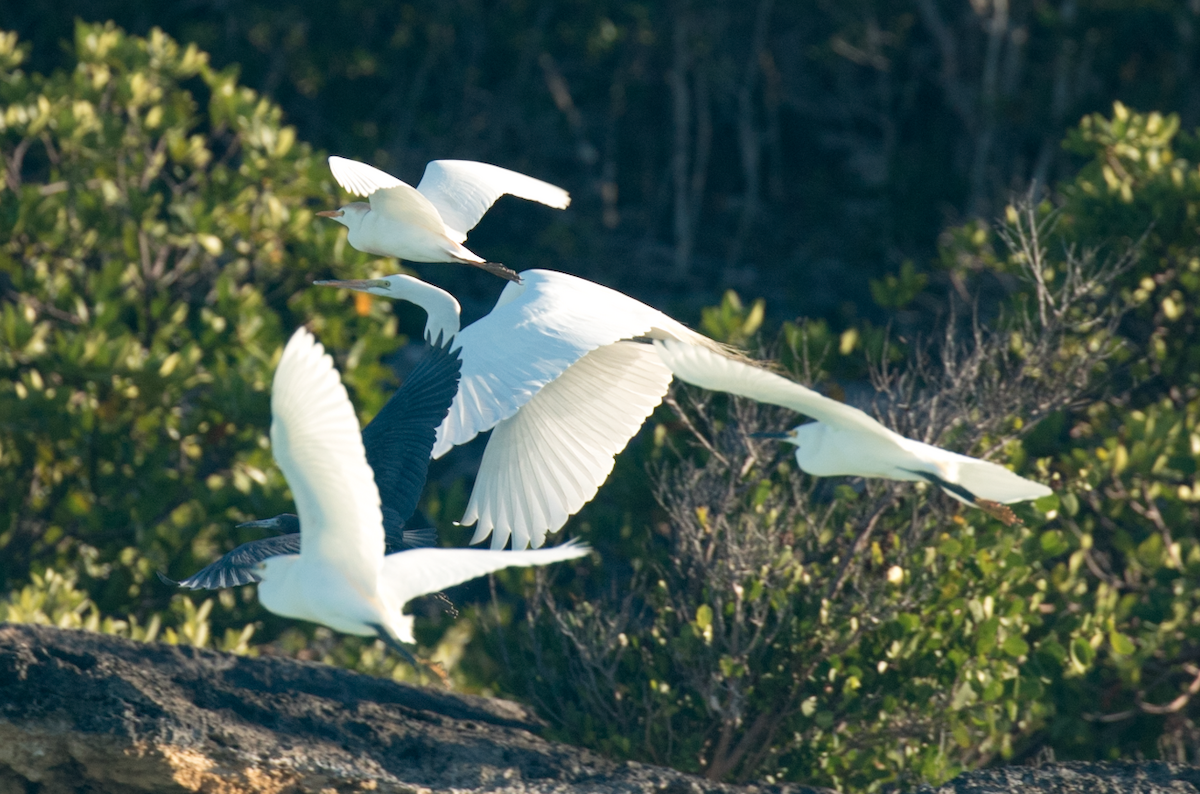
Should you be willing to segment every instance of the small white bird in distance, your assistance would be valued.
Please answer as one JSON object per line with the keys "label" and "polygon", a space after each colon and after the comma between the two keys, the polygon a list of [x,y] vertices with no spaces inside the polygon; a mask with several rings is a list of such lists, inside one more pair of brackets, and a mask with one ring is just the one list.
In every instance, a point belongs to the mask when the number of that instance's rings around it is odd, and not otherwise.
{"label": "small white bird in distance", "polygon": [[521,283],[507,283],[492,312],[459,331],[460,305],[450,293],[411,276],[397,275],[376,279],[315,282],[412,302],[427,310],[426,338],[457,334],[463,365],[460,387],[432,451],[435,458],[491,428],[492,432],[461,524],[478,524],[472,544],[492,536],[492,549],[503,549],[511,537],[513,550],[539,546],[592,498],[611,472],[614,461],[666,394],[673,376],[647,339],[674,339],[685,345],[703,346],[719,356],[724,348],[666,315],[626,295],[578,277],[554,271],[527,270]]}
{"label": "small white bird in distance", "polygon": [[817,420],[796,427],[785,433],[757,434],[796,445],[796,460],[801,469],[815,476],[853,476],[929,482],[963,503],[979,508],[1010,525],[1018,520],[1006,504],[1036,499],[1053,493],[1047,486],[1024,478],[999,465],[906,438],[889,429],[859,409],[824,396],[797,383],[753,365],[719,356],[704,348],[668,341],[654,343],[663,361],[680,380],[713,391],[722,391],[790,409]]}
{"label": "small white bird in distance", "polygon": [[509,280],[520,281],[518,274],[503,265],[483,259],[463,245],[468,233],[501,195],[509,194],[564,210],[571,202],[567,190],[516,172],[485,163],[457,160],[436,160],[428,163],[421,181],[416,188],[368,164],[331,155],[329,163],[333,176],[340,186],[353,195],[368,197],[369,202],[353,202],[336,210],[317,212],[318,216],[333,218],[348,228],[348,243],[363,252],[418,262],[448,262],[472,265]]}
{"label": "small white bird in distance", "polygon": [[265,558],[257,567],[259,601],[269,610],[282,616],[319,623],[346,634],[378,637],[412,663],[416,660],[401,643],[414,643],[411,615],[402,614],[402,607],[410,600],[510,566],[531,566],[578,558],[590,553],[586,545],[570,543],[552,548],[514,554],[476,549],[421,548],[385,555],[383,517],[374,476],[366,458],[357,418],[331,358],[303,327],[288,342],[273,380],[271,439],[273,454],[287,481],[296,504],[301,536],[300,553]]}

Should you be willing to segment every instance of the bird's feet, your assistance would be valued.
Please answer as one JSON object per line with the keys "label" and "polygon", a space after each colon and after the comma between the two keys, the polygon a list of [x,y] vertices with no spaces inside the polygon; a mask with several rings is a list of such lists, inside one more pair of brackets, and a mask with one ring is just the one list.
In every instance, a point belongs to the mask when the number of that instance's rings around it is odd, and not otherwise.
{"label": "bird's feet", "polygon": [[444,687],[449,688],[450,682],[449,675],[439,663],[419,659],[402,644],[393,634],[380,624],[373,624],[378,638],[388,647],[394,651],[415,670],[419,671],[423,668],[437,677]]}
{"label": "bird's feet", "polygon": [[984,512],[1000,521],[1009,527],[1023,523],[1008,506],[994,501],[976,498],[975,505]]}
{"label": "bird's feet", "polygon": [[483,262],[479,263],[470,263],[475,266],[501,278],[520,284],[522,281],[521,277],[515,271],[500,263],[494,262]]}

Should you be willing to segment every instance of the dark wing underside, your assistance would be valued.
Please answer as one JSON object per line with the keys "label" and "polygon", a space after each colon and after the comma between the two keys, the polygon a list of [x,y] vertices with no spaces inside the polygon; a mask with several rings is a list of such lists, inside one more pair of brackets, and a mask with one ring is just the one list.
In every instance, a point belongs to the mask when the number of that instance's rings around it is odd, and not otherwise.
{"label": "dark wing underside", "polygon": [[187,579],[176,583],[159,573],[160,578],[169,583],[191,589],[220,589],[258,582],[261,578],[253,571],[257,564],[270,557],[300,553],[300,533],[292,533],[249,542],[241,545]]}
{"label": "dark wing underside", "polygon": [[[159,578],[167,584],[193,589],[221,589],[259,582],[260,578],[254,570],[257,564],[270,557],[299,553],[301,534],[292,533],[249,542],[241,545],[187,579],[177,582],[160,573]],[[387,553],[392,553],[406,549],[437,546],[437,530],[431,526],[386,534]]]}
{"label": "dark wing underside", "polygon": [[363,431],[362,436],[368,462],[373,469],[382,504],[385,535],[392,536],[403,530],[413,513],[425,484],[430,456],[436,436],[436,430],[446,416],[458,388],[461,365],[457,350],[451,351],[452,339],[444,344],[435,344],[416,366],[405,381]]}

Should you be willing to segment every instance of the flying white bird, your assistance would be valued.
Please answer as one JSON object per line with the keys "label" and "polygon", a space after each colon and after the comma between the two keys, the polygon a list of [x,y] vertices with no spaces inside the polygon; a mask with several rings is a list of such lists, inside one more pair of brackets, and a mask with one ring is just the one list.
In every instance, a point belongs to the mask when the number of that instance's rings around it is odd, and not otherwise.
{"label": "flying white bird", "polygon": [[[380,494],[385,536],[385,553],[438,545],[437,532],[416,508],[426,480],[430,453],[436,437],[436,429],[443,420],[457,391],[461,362],[451,340],[438,339],[361,433],[364,450]],[[258,582],[257,564],[269,557],[299,553],[301,546],[300,521],[295,514],[281,514],[272,518],[242,523],[237,527],[269,529],[283,533],[242,544],[193,575],[176,582],[159,573],[159,578],[168,584],[193,589],[218,589]]]}
{"label": "flying white bird", "polygon": [[724,348],[657,310],[616,291],[575,276],[547,270],[524,270],[522,282],[506,285],[492,312],[460,331],[460,306],[450,293],[405,274],[366,280],[319,281],[315,284],[347,288],[415,303],[427,310],[426,338],[457,334],[463,365],[460,387],[432,451],[434,458],[492,428],[462,524],[478,523],[472,544],[492,536],[492,549],[503,549],[511,536],[513,550],[540,546],[595,494],[614,466],[614,460],[666,394],[673,376],[650,344],[633,340],[670,339],[720,352]]}
{"label": "flying white bird", "polygon": [[367,164],[331,155],[329,165],[337,183],[352,195],[369,197],[369,203],[353,202],[337,210],[317,212],[319,216],[333,218],[349,228],[348,241],[356,250],[418,262],[451,262],[473,265],[512,281],[520,280],[515,272],[501,264],[487,261],[462,245],[470,231],[499,197],[507,193],[562,210],[570,204],[570,195],[559,187],[510,170],[479,162],[455,160],[436,160],[428,163],[421,181],[415,189],[404,182]]}
{"label": "flying white bird", "polygon": [[299,519],[301,542],[299,553],[269,557],[256,565],[261,604],[282,616],[319,623],[348,634],[378,637],[411,662],[416,661],[401,643],[413,643],[412,617],[400,611],[412,599],[506,567],[539,565],[581,557],[590,551],[585,545],[571,543],[548,549],[513,553],[474,549],[420,548],[384,556],[384,521],[374,474],[368,463],[354,410],[330,357],[303,327],[289,341],[273,379],[271,449],[293,493]]}
{"label": "flying white bird", "polygon": [[1047,486],[1021,477],[999,465],[952,452],[900,436],[859,409],[836,401],[780,376],[744,362],[717,355],[704,348],[668,341],[654,343],[662,360],[680,380],[709,390],[728,392],[761,402],[784,407],[818,420],[779,434],[760,434],[796,445],[796,461],[803,470],[815,476],[848,476],[875,477],[906,481],[927,481],[961,502],[980,508],[1008,523],[1017,520],[1010,510],[1002,505],[1040,498],[1053,493]]}

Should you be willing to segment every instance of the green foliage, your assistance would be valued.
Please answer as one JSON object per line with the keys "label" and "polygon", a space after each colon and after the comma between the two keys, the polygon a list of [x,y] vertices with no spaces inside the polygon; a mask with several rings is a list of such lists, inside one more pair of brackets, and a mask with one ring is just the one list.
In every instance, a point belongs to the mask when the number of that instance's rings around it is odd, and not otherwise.
{"label": "green foliage", "polygon": [[[948,778],[959,770],[1052,748],[1060,757],[1200,756],[1192,689],[1199,686],[1200,614],[1200,338],[1200,145],[1171,115],[1134,113],[1118,104],[1111,117],[1087,116],[1066,144],[1082,166],[1051,201],[1009,211],[996,227],[975,221],[944,231],[935,271],[908,263],[870,285],[879,307],[913,316],[936,290],[1002,286],[993,310],[1004,341],[947,404],[932,436],[967,451],[987,451],[1057,488],[1053,496],[1018,509],[1024,524],[1009,528],[923,487],[801,478],[786,450],[745,439],[746,430],[780,428],[781,414],[684,391],[676,416],[662,412],[572,528],[604,552],[575,576],[509,571],[496,579],[527,603],[505,597],[418,625],[418,637],[458,686],[525,697],[540,705],[560,736],[619,756],[658,761],[723,779],[821,782],[856,791]],[[45,76],[21,71],[30,49],[11,34],[0,35],[0,578],[0,617],[255,653],[258,646],[397,678],[423,681],[375,643],[286,624],[259,611],[249,587],[196,602],[157,583],[153,571],[191,572],[245,539],[232,524],[291,507],[267,445],[270,376],[289,329],[307,322],[331,348],[364,419],[381,406],[390,374],[380,359],[403,343],[390,304],[305,288],[313,277],[396,271],[347,247],[342,228],[312,215],[339,202],[324,164],[267,101],[160,31],[139,39],[109,26],[79,25],[70,68]],[[776,345],[782,366],[833,394],[894,364],[915,375],[886,401],[897,422],[915,422],[934,374],[920,347],[865,321],[837,326],[819,318],[782,324]],[[755,344],[763,332],[767,303],[728,293],[701,317],[704,332],[732,344]],[[1056,301],[1073,290],[1081,264],[1115,262],[1133,245],[1139,254],[1109,293],[1084,280],[1069,310]],[[1043,401],[1046,387],[1093,377],[1090,406]],[[444,522],[462,514],[462,484],[435,488],[427,507]],[[1048,354],[1035,328],[1061,307],[1071,328]],[[1007,385],[1029,391],[1035,408],[988,414]],[[1130,304],[1114,345],[1103,307],[1113,294]],[[589,38],[599,59],[633,28],[621,21],[615,39]],[[658,503],[650,505],[645,463],[654,464]]]}
{"label": "green foliage", "polygon": [[758,298],[749,308],[745,307],[735,290],[728,290],[724,293],[720,306],[706,308],[702,311],[700,328],[702,332],[714,339],[733,345],[744,345],[755,336],[762,326],[765,310],[765,299]]}
{"label": "green foliage", "polygon": [[[244,647],[259,613],[251,589],[197,607],[154,579],[154,571],[192,572],[244,540],[232,523],[290,510],[290,498],[268,451],[269,384],[287,332],[307,322],[334,353],[360,410],[368,416],[382,404],[389,372],[379,359],[400,344],[388,303],[346,303],[333,291],[304,288],[332,266],[345,275],[395,268],[395,263],[374,263],[346,246],[340,226],[315,222],[313,210],[338,204],[324,161],[280,122],[279,108],[237,84],[233,71],[215,71],[195,46],[182,47],[158,31],[139,39],[109,26],[79,25],[74,41],[78,66],[45,77],[19,69],[25,51],[11,34],[0,38],[0,146],[5,166],[0,192],[0,581],[7,589],[31,583],[39,593],[80,592],[90,600],[45,608],[46,619],[58,623],[82,609],[79,625],[108,625],[100,615],[129,615],[129,626],[163,624],[163,637],[204,645],[209,631],[234,631],[233,647]],[[39,611],[21,596],[22,615]]]}
{"label": "green foliage", "polygon": [[1110,118],[1089,115],[1068,138],[1068,146],[1089,159],[1075,179],[1063,186],[1062,224],[1067,245],[1109,247],[1122,238],[1141,241],[1142,255],[1121,283],[1132,308],[1121,330],[1134,355],[1114,374],[1129,394],[1097,402],[1064,423],[1058,439],[1059,467],[1078,498],[1063,499],[1060,522],[1078,548],[1054,578],[1062,581],[1055,603],[1055,629],[1080,634],[1088,642],[1072,648],[1075,674],[1055,687],[1056,720],[1041,739],[1062,756],[1096,758],[1141,754],[1193,762],[1200,758],[1200,706],[1192,698],[1200,675],[1193,663],[1200,645],[1200,419],[1200,243],[1195,220],[1200,214],[1200,143],[1193,135],[1180,133],[1177,116],[1133,112],[1117,103]]}
{"label": "green foliage", "polygon": [[928,283],[928,275],[917,272],[912,260],[906,260],[902,263],[899,274],[887,275],[882,280],[870,280],[870,288],[873,299],[880,307],[890,309],[902,309],[909,305],[924,289]]}

